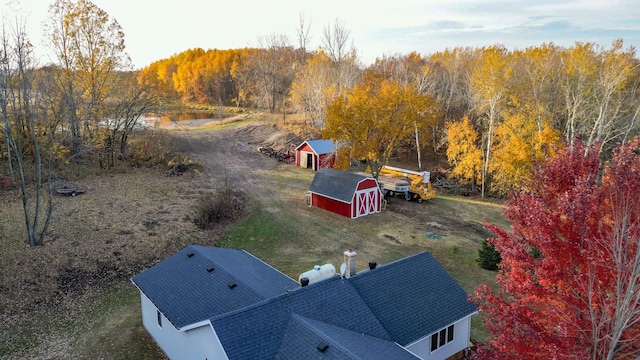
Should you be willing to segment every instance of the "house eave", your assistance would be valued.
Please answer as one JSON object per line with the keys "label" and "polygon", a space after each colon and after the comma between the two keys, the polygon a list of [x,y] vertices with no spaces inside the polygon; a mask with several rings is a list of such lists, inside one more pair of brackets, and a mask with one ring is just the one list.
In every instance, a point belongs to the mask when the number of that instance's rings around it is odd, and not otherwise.
{"label": "house eave", "polygon": [[[431,336],[434,333],[430,333],[404,346],[400,345],[404,348],[408,348],[417,343],[418,343]],[[468,314],[468,315],[461,318],[445,326],[445,328],[451,325],[455,324],[476,314],[478,314],[478,310],[473,312]]]}
{"label": "house eave", "polygon": [[205,326],[211,325],[209,319],[184,326],[183,327],[178,329],[180,332],[184,332],[198,328]]}
{"label": "house eave", "polygon": [[329,195],[313,191],[309,191],[310,194],[315,194],[326,198],[340,202],[346,204],[350,205],[353,203],[353,199],[349,202],[330,196]]}

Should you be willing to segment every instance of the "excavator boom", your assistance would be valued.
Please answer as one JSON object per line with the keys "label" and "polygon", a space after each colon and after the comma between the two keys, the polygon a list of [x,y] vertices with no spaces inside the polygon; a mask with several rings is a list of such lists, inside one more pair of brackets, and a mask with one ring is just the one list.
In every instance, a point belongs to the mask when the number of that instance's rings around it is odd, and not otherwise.
{"label": "excavator boom", "polygon": [[412,198],[416,198],[420,203],[424,201],[437,196],[437,194],[430,181],[430,173],[425,171],[421,172],[384,165],[380,170],[379,176],[398,178],[403,178],[409,181],[410,185],[409,192],[412,196]]}

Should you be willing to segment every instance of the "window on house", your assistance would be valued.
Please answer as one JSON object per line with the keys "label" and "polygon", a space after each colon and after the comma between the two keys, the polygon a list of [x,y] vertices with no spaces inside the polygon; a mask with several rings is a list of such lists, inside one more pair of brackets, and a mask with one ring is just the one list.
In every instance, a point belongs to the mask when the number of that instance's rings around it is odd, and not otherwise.
{"label": "window on house", "polygon": [[450,325],[449,327],[441,329],[441,330],[431,335],[431,350],[432,352],[445,345],[453,341],[454,335],[454,325]]}
{"label": "window on house", "polygon": [[157,312],[157,323],[160,328],[162,328],[162,315],[160,311],[158,309]]}

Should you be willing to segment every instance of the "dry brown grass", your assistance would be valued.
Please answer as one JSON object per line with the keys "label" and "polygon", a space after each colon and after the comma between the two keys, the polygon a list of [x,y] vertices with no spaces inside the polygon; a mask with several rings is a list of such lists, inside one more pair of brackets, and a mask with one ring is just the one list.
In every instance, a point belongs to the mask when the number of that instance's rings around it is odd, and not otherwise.
{"label": "dry brown grass", "polygon": [[2,193],[3,214],[0,218],[0,227],[7,230],[1,240],[2,254],[1,258],[3,295],[0,299],[3,321],[7,321],[39,306],[56,304],[88,287],[109,285],[116,281],[128,278],[139,270],[187,244],[201,241],[202,233],[193,225],[190,209],[200,193],[213,185],[196,176],[188,174],[178,178],[166,177],[164,168],[148,169],[131,169],[129,173],[88,177],[75,183],[78,187],[86,189],[86,193],[73,197],[56,196],[52,221],[45,239],[45,245],[40,247],[29,247],[25,240],[21,204],[15,191]]}

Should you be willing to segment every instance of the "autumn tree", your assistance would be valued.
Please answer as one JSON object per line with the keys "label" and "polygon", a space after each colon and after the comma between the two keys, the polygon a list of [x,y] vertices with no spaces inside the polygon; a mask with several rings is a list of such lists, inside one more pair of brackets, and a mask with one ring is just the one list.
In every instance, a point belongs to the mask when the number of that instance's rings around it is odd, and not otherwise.
{"label": "autumn tree", "polygon": [[344,89],[351,89],[358,79],[360,75],[360,68],[358,63],[357,52],[352,42],[350,31],[347,29],[343,21],[336,19],[333,25],[329,24],[323,29],[322,44],[321,48],[331,60],[334,66],[335,88],[337,96],[341,95]]}
{"label": "autumn tree", "polygon": [[8,145],[7,154],[11,168],[15,165],[17,177],[20,189],[28,244],[31,246],[44,245],[44,237],[49,225],[53,209],[52,198],[52,168],[53,154],[52,139],[55,128],[49,127],[39,114],[37,101],[32,88],[35,63],[33,49],[25,30],[24,21],[17,17],[14,28],[8,29],[3,26],[0,41],[0,110],[3,122],[5,140]]}
{"label": "autumn tree", "polygon": [[601,163],[598,145],[586,147],[579,138],[570,146],[558,151],[558,155],[536,166],[524,190],[514,192],[505,206],[504,214],[511,224],[510,231],[492,224],[487,227],[497,236],[489,241],[502,256],[496,293],[485,284],[478,287],[474,297],[491,337],[478,351],[477,357],[486,359],[637,359],[640,355],[640,207],[640,140],[636,137],[633,141],[617,146],[610,160]]}
{"label": "autumn tree", "polygon": [[446,122],[455,119],[459,119],[466,115],[470,114],[474,105],[472,92],[471,79],[475,69],[479,53],[472,48],[468,47],[457,47],[459,48],[447,49],[430,55],[428,61],[430,71],[426,74],[428,82],[434,84],[432,88],[435,95],[442,107]]}
{"label": "autumn tree", "polygon": [[639,103],[640,94],[637,84],[633,86],[633,80],[637,75],[638,64],[633,46],[625,51],[623,41],[619,39],[613,42],[608,51],[593,43],[585,43],[577,42],[563,52],[562,93],[564,99],[565,109],[563,116],[564,136],[570,142],[575,136],[582,135],[588,144],[601,143],[603,149],[608,148],[607,144],[622,140],[627,134],[636,132],[638,128],[636,110]]}
{"label": "autumn tree", "polygon": [[432,143],[433,151],[437,154],[447,141],[446,124],[451,121],[456,121],[465,116],[473,116],[472,110],[474,104],[471,83],[471,79],[477,62],[478,52],[470,48],[464,48],[458,47],[433,54],[428,57],[424,75],[424,81],[428,90],[436,99],[439,109],[439,115],[433,130]]}
{"label": "autumn tree", "polygon": [[512,74],[508,79],[510,110],[512,114],[521,113],[531,120],[535,121],[538,131],[542,131],[543,127],[549,125],[557,115],[563,112],[563,105],[562,96],[557,95],[562,93],[562,49],[558,46],[551,43],[527,48],[521,51],[514,51],[511,56],[509,64]]}
{"label": "autumn tree", "polygon": [[173,85],[173,75],[177,69],[177,64],[171,59],[164,59],[152,63],[141,69],[137,73],[138,79],[138,83],[156,98],[160,107],[168,107],[176,105],[180,102],[180,95]]}
{"label": "autumn tree", "polygon": [[199,89],[197,89],[198,84],[198,80],[204,69],[197,67],[196,62],[205,55],[205,50],[201,48],[192,48],[194,49],[189,49],[175,56],[173,60],[177,65],[175,70],[172,75],[171,80],[176,91],[181,94],[183,101],[187,102],[192,101],[202,102],[205,100],[198,96]]}
{"label": "autumn tree", "polygon": [[342,22],[336,20],[333,26],[328,25],[324,28],[321,47],[307,56],[304,63],[296,69],[295,78],[291,87],[291,103],[297,109],[304,112],[305,116],[310,118],[312,127],[322,131],[326,126],[326,116],[325,112],[328,104],[338,97],[343,96],[345,91],[352,89],[355,83],[359,80],[361,73],[357,58],[357,52],[351,43],[350,34]]}
{"label": "autumn tree", "polygon": [[[433,87],[434,83],[428,81],[427,75],[429,68],[425,60],[416,51],[404,56],[386,56],[376,59],[375,63],[366,70],[367,73],[372,73],[383,79],[388,79],[398,81],[403,87],[411,84],[416,87],[419,93],[430,96],[433,94]],[[422,149],[425,144],[430,144],[429,140],[434,138],[434,133],[437,133],[436,114],[433,107],[430,112],[433,116],[431,121],[419,125],[414,123],[414,143],[412,147],[416,148],[418,169],[422,171]]]}
{"label": "autumn tree", "polygon": [[448,145],[446,153],[449,162],[453,167],[450,176],[458,179],[461,184],[469,183],[475,190],[475,185],[481,183],[482,175],[482,152],[478,145],[478,134],[466,115],[461,121],[446,123]]}
{"label": "autumn tree", "polygon": [[561,133],[554,129],[550,119],[533,111],[527,111],[527,106],[513,103],[511,110],[503,113],[503,121],[496,126],[493,147],[493,158],[489,168],[492,177],[491,188],[492,192],[504,196],[514,189],[520,188],[527,179],[535,161],[551,156],[556,146],[560,145]]}
{"label": "autumn tree", "polygon": [[338,152],[337,163],[338,167],[346,168],[352,159],[366,159],[369,166],[374,176],[378,176],[380,168],[387,163],[390,157],[399,146],[410,139],[416,123],[421,124],[428,119],[433,100],[427,96],[421,95],[413,85],[401,86],[399,82],[386,80],[382,81],[369,80],[356,85],[353,90],[347,91],[346,95],[337,98],[327,107],[327,125],[322,133],[324,138],[333,139],[338,145]]}
{"label": "autumn tree", "polygon": [[303,14],[299,14],[299,20],[298,24],[296,28],[296,37],[298,41],[298,51],[299,55],[298,59],[298,63],[303,65],[306,63],[308,52],[308,46],[311,39],[310,30],[311,20],[307,21]]}
{"label": "autumn tree", "polygon": [[505,85],[509,72],[507,65],[507,53],[505,48],[497,45],[492,47],[481,50],[482,55],[478,65],[475,69],[471,79],[471,82],[474,94],[476,111],[482,116],[485,124],[483,153],[482,182],[482,197],[484,200],[487,184],[487,177],[492,156],[492,152],[495,128],[501,117],[501,112],[504,106],[507,89]]}
{"label": "autumn tree", "polygon": [[49,8],[50,17],[46,25],[47,37],[51,39],[50,45],[60,69],[58,81],[59,89],[67,106],[67,115],[70,131],[75,145],[74,152],[78,151],[77,145],[82,134],[91,138],[100,121],[104,119],[105,102],[116,83],[115,72],[130,68],[130,60],[125,51],[124,34],[118,22],[89,0],[56,0]]}
{"label": "autumn tree", "polygon": [[273,35],[259,38],[261,51],[253,53],[256,57],[252,60],[252,64],[256,67],[258,91],[255,95],[260,105],[266,108],[271,112],[275,112],[277,108],[281,109],[284,113],[286,110],[286,104],[295,74],[296,52],[285,35]]}
{"label": "autumn tree", "polygon": [[105,142],[103,148],[104,153],[111,166],[114,165],[116,154],[120,158],[127,158],[128,141],[142,115],[150,111],[157,106],[157,99],[149,89],[143,85],[139,84],[135,73],[131,72],[122,72],[118,74],[120,86],[112,92],[108,115],[110,120],[108,130],[105,135]]}
{"label": "autumn tree", "polygon": [[232,65],[230,72],[236,86],[236,96],[232,101],[238,106],[256,106],[256,95],[259,91],[258,81],[259,73],[258,68],[255,64],[259,56],[259,52],[263,49],[247,48],[239,50],[239,54]]}
{"label": "autumn tree", "polygon": [[291,102],[298,110],[303,112],[310,120],[311,126],[318,129],[323,129],[325,126],[326,116],[325,112],[328,104],[336,95],[335,88],[335,80],[332,62],[323,50],[318,50],[307,56],[305,66],[300,66],[296,71],[296,75],[291,88]]}

